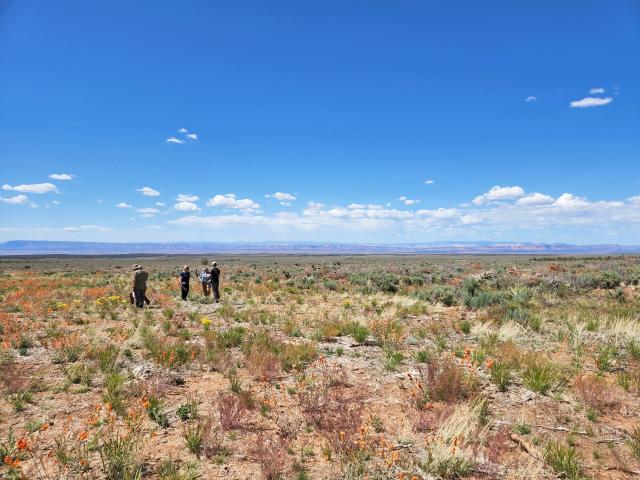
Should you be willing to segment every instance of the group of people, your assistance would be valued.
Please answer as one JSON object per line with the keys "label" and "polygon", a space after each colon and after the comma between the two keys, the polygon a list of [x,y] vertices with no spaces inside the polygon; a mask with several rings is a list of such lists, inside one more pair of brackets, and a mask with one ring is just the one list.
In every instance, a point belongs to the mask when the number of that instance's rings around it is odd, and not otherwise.
{"label": "group of people", "polygon": [[[215,261],[211,263],[211,269],[206,268],[198,274],[196,269],[196,275],[201,284],[204,297],[209,297],[213,291],[214,303],[218,303],[220,298],[219,287],[220,271]],[[182,272],[180,274],[180,280],[181,296],[183,300],[187,300],[190,286],[191,273],[188,265],[185,265]]]}
{"label": "group of people", "polygon": [[[140,264],[134,264],[131,269],[134,271],[132,289],[130,296],[131,303],[139,308],[143,308],[145,304],[149,305],[150,301],[146,295],[148,274]],[[220,271],[215,261],[211,263],[211,268],[205,268],[200,274],[196,269],[196,275],[201,284],[203,293],[205,297],[209,297],[213,291],[214,302],[218,304],[220,297],[219,289]],[[182,301],[188,299],[191,276],[189,266],[185,265],[179,277]]]}

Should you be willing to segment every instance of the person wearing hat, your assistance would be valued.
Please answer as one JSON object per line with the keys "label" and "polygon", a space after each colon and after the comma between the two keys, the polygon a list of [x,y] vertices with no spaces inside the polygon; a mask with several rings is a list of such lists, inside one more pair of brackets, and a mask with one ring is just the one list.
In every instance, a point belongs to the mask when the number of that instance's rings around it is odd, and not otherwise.
{"label": "person wearing hat", "polygon": [[181,294],[182,300],[186,300],[189,292],[189,285],[190,277],[189,266],[185,265],[182,272],[180,274],[180,280]]}
{"label": "person wearing hat", "polygon": [[219,281],[220,271],[217,266],[216,261],[212,262],[212,267],[210,273],[211,284],[211,288],[213,292],[215,303],[218,303],[220,298],[219,287]]}
{"label": "person wearing hat", "polygon": [[144,271],[142,266],[138,264],[132,266],[132,270],[134,270],[133,285],[132,284],[134,297],[136,307],[140,308],[144,308],[145,299],[145,295],[147,287],[148,273]]}

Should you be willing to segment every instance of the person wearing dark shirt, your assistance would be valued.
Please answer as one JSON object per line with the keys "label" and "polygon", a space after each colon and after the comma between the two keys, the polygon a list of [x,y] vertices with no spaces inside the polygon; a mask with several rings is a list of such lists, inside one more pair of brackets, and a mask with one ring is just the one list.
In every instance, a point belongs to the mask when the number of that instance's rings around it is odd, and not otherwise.
{"label": "person wearing dark shirt", "polygon": [[145,296],[147,287],[148,273],[144,271],[142,265],[136,264],[131,268],[135,271],[134,275],[132,288],[136,307],[143,308],[145,301]]}
{"label": "person wearing dark shirt", "polygon": [[190,275],[189,268],[186,264],[180,274],[180,280],[181,294],[182,300],[186,300],[189,292],[189,287]]}
{"label": "person wearing dark shirt", "polygon": [[219,283],[220,271],[217,266],[217,262],[212,262],[212,268],[210,272],[211,286],[213,293],[215,303],[218,303],[220,298],[219,287]]}

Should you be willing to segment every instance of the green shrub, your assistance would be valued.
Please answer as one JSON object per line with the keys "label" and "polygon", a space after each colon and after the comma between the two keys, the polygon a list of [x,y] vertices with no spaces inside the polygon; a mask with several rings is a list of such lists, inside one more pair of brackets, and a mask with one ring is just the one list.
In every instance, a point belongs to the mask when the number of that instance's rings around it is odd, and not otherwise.
{"label": "green shrub", "polygon": [[544,453],[545,462],[557,473],[571,480],[579,480],[585,478],[583,474],[582,460],[580,456],[577,452],[574,447],[558,442],[549,442],[546,446]]}
{"label": "green shrub", "polygon": [[559,373],[556,367],[546,361],[540,360],[533,360],[527,365],[523,373],[523,381],[526,387],[533,391],[538,392],[544,395],[559,384]]}
{"label": "green shrub", "polygon": [[429,302],[432,304],[440,303],[445,306],[452,306],[457,304],[457,300],[456,289],[448,285],[434,285],[417,291],[415,295],[421,300]]}
{"label": "green shrub", "polygon": [[492,366],[490,370],[491,377],[492,381],[496,384],[501,392],[505,392],[511,382],[511,378],[512,374],[510,365],[505,362],[496,361]]}

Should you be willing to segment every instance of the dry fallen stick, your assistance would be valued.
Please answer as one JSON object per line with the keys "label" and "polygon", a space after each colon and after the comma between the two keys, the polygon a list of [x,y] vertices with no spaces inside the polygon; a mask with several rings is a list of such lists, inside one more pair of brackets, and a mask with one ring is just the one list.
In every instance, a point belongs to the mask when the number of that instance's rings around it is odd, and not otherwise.
{"label": "dry fallen stick", "polygon": [[565,432],[582,435],[588,435],[588,432],[568,429],[564,427],[558,427],[543,425],[537,424],[532,425],[539,428],[549,429],[548,430]]}
{"label": "dry fallen stick", "polygon": [[607,467],[603,467],[603,470],[607,471],[611,470],[615,470],[634,475],[640,475],[640,471],[631,470],[624,467],[614,466],[611,466]]}
{"label": "dry fallen stick", "polygon": [[351,347],[368,346],[381,346],[380,342],[376,341],[368,340],[363,341],[365,342],[359,343],[353,343],[350,345]]}
{"label": "dry fallen stick", "polygon": [[539,450],[521,437],[517,435],[512,433],[510,436],[511,439],[520,446],[522,450],[523,450],[531,455],[536,458],[540,458],[540,454]]}

